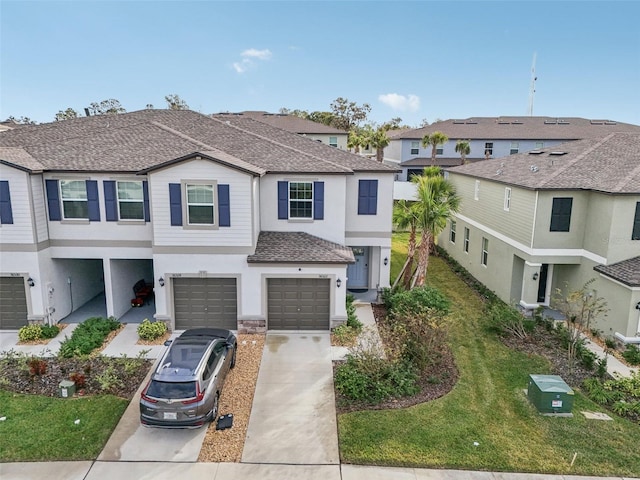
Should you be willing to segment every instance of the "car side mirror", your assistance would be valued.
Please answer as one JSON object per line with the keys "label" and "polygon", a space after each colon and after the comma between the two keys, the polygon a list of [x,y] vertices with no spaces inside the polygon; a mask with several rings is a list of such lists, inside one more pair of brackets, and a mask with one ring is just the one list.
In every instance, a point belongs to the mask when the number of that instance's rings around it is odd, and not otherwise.
{"label": "car side mirror", "polygon": [[167,340],[164,342],[164,346],[168,346],[167,347],[171,345],[172,341],[173,340]]}

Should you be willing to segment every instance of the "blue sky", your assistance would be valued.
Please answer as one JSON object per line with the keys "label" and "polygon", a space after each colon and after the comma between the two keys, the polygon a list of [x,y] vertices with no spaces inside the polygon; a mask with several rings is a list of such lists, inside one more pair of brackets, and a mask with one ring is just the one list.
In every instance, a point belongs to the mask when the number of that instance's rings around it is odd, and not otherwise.
{"label": "blue sky", "polygon": [[532,59],[537,53],[534,115],[574,116],[640,123],[640,1],[446,1],[299,1],[295,2],[199,1],[0,1],[0,118],[27,116],[42,123],[52,121],[57,111],[71,107],[80,112],[92,102],[115,97],[130,112],[151,104],[164,109],[164,95],[177,93],[195,110],[205,113],[250,110],[278,111],[281,107],[324,111],[339,96],[372,106],[370,119],[379,123],[398,116],[408,125],[439,119],[528,114]]}

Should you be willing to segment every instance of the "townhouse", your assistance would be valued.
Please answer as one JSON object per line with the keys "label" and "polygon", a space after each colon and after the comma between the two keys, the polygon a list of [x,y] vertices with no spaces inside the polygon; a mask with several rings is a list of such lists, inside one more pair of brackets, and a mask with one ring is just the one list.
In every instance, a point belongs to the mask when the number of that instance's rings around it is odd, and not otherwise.
{"label": "townhouse", "polygon": [[348,288],[371,289],[388,286],[394,168],[242,116],[209,117],[190,111],[146,110],[124,114],[87,117],[16,129],[0,134],[0,328],[16,329],[30,321],[56,323],[93,298],[104,298],[106,314],[119,318],[131,308],[132,288],[142,278],[154,288],[155,319],[165,321],[174,329],[213,326],[250,331],[273,329],[328,329],[346,320],[345,297]]}

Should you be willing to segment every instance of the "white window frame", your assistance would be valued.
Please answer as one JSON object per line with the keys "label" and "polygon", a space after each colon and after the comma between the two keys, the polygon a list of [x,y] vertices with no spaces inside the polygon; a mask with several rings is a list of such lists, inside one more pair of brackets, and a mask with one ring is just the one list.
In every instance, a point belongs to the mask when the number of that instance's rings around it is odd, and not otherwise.
{"label": "white window frame", "polygon": [[[144,210],[144,200],[143,183],[142,181],[128,180],[116,181],[116,194],[118,206],[118,219],[122,221],[139,221],[145,219]],[[140,189],[139,190],[141,195],[140,199],[122,198],[120,196],[120,184],[135,184],[139,185]],[[121,205],[128,203],[139,203],[141,207],[140,209],[141,215],[139,218],[123,218],[122,214]]]}
{"label": "white window frame", "polygon": [[474,200],[478,201],[479,200],[480,188],[480,180],[475,180],[474,193]]}
{"label": "white window frame", "polygon": [[336,136],[329,136],[329,139],[328,144],[333,147],[338,147],[338,137]]}
{"label": "white window frame", "polygon": [[[215,182],[197,181],[187,181],[185,184],[184,194],[185,204],[185,211],[186,225],[192,227],[209,227],[217,225],[216,210],[216,204],[217,200],[216,195],[217,185]],[[211,202],[189,202],[189,191],[190,187],[204,187],[211,187],[212,198]],[[190,206],[201,207],[210,207],[212,215],[212,222],[203,223],[203,222],[196,223],[191,221],[190,210]]]}
{"label": "white window frame", "polygon": [[436,149],[436,155],[443,155],[444,148],[444,144],[443,146],[437,146]]}
{"label": "white window frame", "polygon": [[504,207],[503,205],[504,211],[508,212],[510,209],[511,198],[512,190],[510,187],[505,187],[504,198]]}
{"label": "white window frame", "polygon": [[[88,194],[87,193],[86,180],[74,179],[70,179],[68,180],[59,180],[60,199],[62,204],[62,219],[67,220],[89,220]],[[65,202],[83,202],[85,205],[86,215],[81,217],[67,217],[65,209]],[[64,186],[77,182],[82,184],[84,188],[84,197],[69,197],[65,198]]]}
{"label": "white window frame", "polygon": [[[410,146],[410,155],[419,155],[420,143],[419,141],[411,141]],[[415,153],[414,151],[415,149]]]}
{"label": "white window frame", "polygon": [[540,150],[544,148],[544,141],[536,141],[535,146],[535,150]]}
{"label": "white window frame", "polygon": [[[288,211],[289,219],[298,220],[314,220],[314,181],[289,181],[288,186]],[[292,184],[306,184],[310,185],[311,189],[311,199],[302,199],[292,198],[291,193],[291,188]],[[292,202],[301,202],[310,204],[310,215],[301,217],[292,215]]]}
{"label": "white window frame", "polygon": [[456,221],[453,221],[453,219],[450,223],[450,234],[449,239],[452,244],[455,244],[456,236]]}
{"label": "white window frame", "polygon": [[464,230],[463,251],[467,254],[469,253],[470,233],[470,229],[467,227],[465,227]]}
{"label": "white window frame", "polygon": [[510,154],[515,154],[519,153],[519,142],[515,141],[512,141],[510,147]]}
{"label": "white window frame", "polygon": [[485,267],[487,266],[488,260],[488,255],[489,239],[485,237],[482,237],[481,258],[481,265]]}
{"label": "white window frame", "polygon": [[493,156],[494,142],[485,142],[485,147],[484,151],[486,156],[486,152],[489,151],[489,156]]}

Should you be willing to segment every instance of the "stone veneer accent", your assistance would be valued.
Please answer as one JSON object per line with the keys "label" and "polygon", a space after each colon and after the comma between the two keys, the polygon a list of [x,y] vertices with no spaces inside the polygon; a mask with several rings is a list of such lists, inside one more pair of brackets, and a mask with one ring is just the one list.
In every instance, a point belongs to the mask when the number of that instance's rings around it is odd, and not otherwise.
{"label": "stone veneer accent", "polygon": [[238,333],[241,334],[266,333],[266,319],[248,320],[242,320],[238,319]]}

